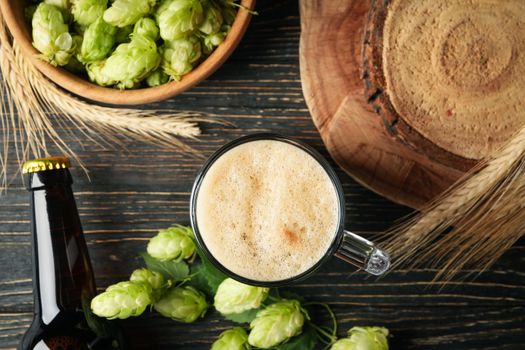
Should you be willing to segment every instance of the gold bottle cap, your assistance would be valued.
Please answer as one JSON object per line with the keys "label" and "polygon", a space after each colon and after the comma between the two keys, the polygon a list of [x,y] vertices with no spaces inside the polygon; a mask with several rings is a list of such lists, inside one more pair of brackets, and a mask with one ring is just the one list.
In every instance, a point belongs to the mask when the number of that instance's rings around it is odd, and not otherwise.
{"label": "gold bottle cap", "polygon": [[24,174],[40,172],[51,170],[61,169],[65,169],[70,167],[70,160],[66,157],[48,157],[46,158],[36,159],[25,162],[22,169],[22,173]]}

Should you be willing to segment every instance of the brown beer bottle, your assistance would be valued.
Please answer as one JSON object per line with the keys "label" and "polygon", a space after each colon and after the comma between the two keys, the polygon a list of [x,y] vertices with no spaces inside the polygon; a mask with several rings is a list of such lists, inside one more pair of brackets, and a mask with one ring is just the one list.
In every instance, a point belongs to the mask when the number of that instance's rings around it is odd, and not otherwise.
{"label": "brown beer bottle", "polygon": [[27,174],[27,187],[30,192],[31,224],[33,255],[34,320],[24,336],[19,346],[20,350],[35,349],[43,350],[116,349],[122,348],[122,336],[115,325],[92,314],[90,310],[90,301],[96,294],[95,283],[87,248],[71,186],[72,178],[68,169],[69,165],[68,159],[63,157],[53,157],[25,162],[22,173]]}

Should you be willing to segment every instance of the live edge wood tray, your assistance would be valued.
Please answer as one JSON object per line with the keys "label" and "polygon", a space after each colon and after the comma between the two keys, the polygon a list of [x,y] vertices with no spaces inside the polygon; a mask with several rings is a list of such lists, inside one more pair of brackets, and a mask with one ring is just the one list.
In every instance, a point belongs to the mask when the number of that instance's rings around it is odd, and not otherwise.
{"label": "live edge wood tray", "polygon": [[461,0],[441,1],[430,0],[378,1],[349,0],[339,1],[301,0],[301,21],[300,63],[304,95],[314,121],[331,155],[340,166],[359,182],[394,201],[416,208],[437,196],[458,179],[480,159],[499,147],[525,123],[525,3],[521,1],[489,1],[469,3]]}

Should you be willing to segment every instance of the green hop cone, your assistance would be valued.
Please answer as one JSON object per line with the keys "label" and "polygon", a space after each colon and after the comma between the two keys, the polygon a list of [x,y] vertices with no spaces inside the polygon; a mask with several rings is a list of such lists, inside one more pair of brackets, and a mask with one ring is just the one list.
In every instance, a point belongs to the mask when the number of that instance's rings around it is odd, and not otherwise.
{"label": "green hop cone", "polygon": [[348,350],[357,349],[354,341],[353,341],[348,338],[338,339],[335,343],[334,342],[330,348],[330,350]]}
{"label": "green hop cone", "polygon": [[76,53],[80,52],[83,40],[83,36],[78,34],[73,34],[72,39],[73,37],[73,42],[74,48]]}
{"label": "green hop cone", "polygon": [[203,40],[203,52],[207,55],[208,55],[219,45],[223,42],[227,34],[227,32],[218,32],[205,36]]}
{"label": "green hop cone", "polygon": [[134,270],[130,277],[131,282],[145,283],[149,285],[152,289],[152,296],[154,300],[158,300],[170,283],[165,279],[163,275],[155,271],[152,271],[146,268],[142,268]]}
{"label": "green hop cone", "polygon": [[165,73],[175,80],[180,80],[182,76],[190,72],[193,68],[193,66],[200,57],[202,53],[200,41],[196,37],[192,36],[192,37],[170,41],[165,41],[162,51],[162,67]]}
{"label": "green hop cone", "polygon": [[64,9],[69,9],[70,5],[70,4],[69,0],[44,0],[45,3],[51,5],[53,5],[59,8]]}
{"label": "green hop cone", "polygon": [[65,22],[62,12],[58,7],[44,3],[40,3],[34,13],[32,20],[32,28],[33,46],[42,53],[41,58],[54,65],[64,66],[68,63],[75,50],[73,39],[68,30],[68,26]]}
{"label": "green hop cone", "polygon": [[146,79],[146,84],[151,87],[153,87],[161,85],[167,83],[169,80],[169,76],[161,69],[157,69],[149,75]]}
{"label": "green hop cone", "polygon": [[44,0],[43,2],[47,4],[55,6],[61,10],[64,20],[65,23],[69,23],[71,20],[70,5],[70,1],[68,0]]}
{"label": "green hop cone", "polygon": [[135,23],[133,31],[133,35],[137,35],[144,36],[148,37],[155,41],[159,39],[159,30],[154,20],[150,18],[142,18]]}
{"label": "green hop cone", "polygon": [[352,327],[348,333],[348,338],[340,339],[332,345],[331,350],[388,350],[389,348],[387,337],[389,333],[387,329],[382,327]]}
{"label": "green hop cone", "polygon": [[143,313],[147,306],[152,303],[152,289],[148,284],[144,283],[133,282],[126,281],[109,286],[106,291],[96,296],[91,302],[91,308],[94,314],[110,319],[118,318],[123,319],[133,316],[138,316]]}
{"label": "green hop cone", "polygon": [[208,307],[205,296],[203,293],[190,286],[184,286],[182,287],[175,287],[168,290],[154,305],[155,310],[164,316],[180,322],[189,323],[193,322],[200,317],[203,317]]}
{"label": "green hop cone", "polygon": [[248,336],[246,332],[242,327],[236,327],[231,329],[227,330],[220,334],[218,339],[212,344],[211,350],[250,350],[251,348],[248,342]]}
{"label": "green hop cone", "polygon": [[196,251],[196,248],[191,228],[179,225],[174,226],[164,230],[160,230],[158,234],[151,239],[148,244],[147,249],[148,254],[157,259],[162,261],[171,260],[179,261],[193,257]]}
{"label": "green hop cone", "polygon": [[115,0],[108,9],[104,11],[103,18],[106,22],[113,25],[113,26],[122,27],[135,24],[139,19],[147,15],[152,11],[156,4],[157,0]]}
{"label": "green hop cone", "polygon": [[108,1],[106,0],[71,0],[71,12],[75,21],[82,27],[86,27],[90,25],[103,15],[104,11],[106,10]]}
{"label": "green hop cone", "polygon": [[119,89],[129,88],[133,88],[139,85],[141,81],[159,66],[160,62],[160,56],[157,51],[157,47],[154,41],[149,38],[141,36],[136,36],[128,43],[120,44],[116,49],[106,60],[89,63],[86,67],[90,80],[102,86],[109,86],[116,85]]}
{"label": "green hop cone", "polygon": [[218,287],[214,300],[214,305],[217,311],[224,315],[241,313],[248,310],[259,308],[268,295],[269,288],[255,287],[238,282],[230,278],[226,278]]}
{"label": "green hop cone", "polygon": [[155,271],[152,271],[146,268],[140,268],[142,269],[137,269],[133,271],[130,277],[130,281],[142,283],[146,283],[150,285],[152,289],[156,290],[164,288],[166,286],[167,282],[163,275]]}
{"label": "green hop cone", "polygon": [[161,38],[165,40],[170,40],[181,39],[196,31],[204,19],[204,11],[200,0],[163,0],[155,13],[156,18],[159,25]]}
{"label": "green hop cone", "polygon": [[200,24],[199,29],[201,32],[207,35],[218,32],[221,28],[223,21],[223,19],[220,8],[212,1],[208,0],[203,1],[204,15],[204,21]]}
{"label": "green hop cone", "polygon": [[305,320],[308,316],[305,310],[301,308],[299,301],[295,300],[282,300],[282,301],[272,304],[257,313],[255,318],[250,325],[251,329],[248,340],[250,345],[264,349],[268,349],[281,343],[296,335],[300,334]]}
{"label": "green hop cone", "polygon": [[106,60],[102,60],[104,61],[100,61],[89,63],[85,66],[89,79],[93,82],[101,86],[108,86],[115,85],[118,81],[109,71],[106,67]]}
{"label": "green hop cone", "polygon": [[43,2],[47,4],[55,6],[61,10],[64,20],[65,23],[70,23],[71,19],[70,6],[70,1],[68,0],[44,0]]}
{"label": "green hop cone", "polygon": [[99,18],[90,25],[85,31],[81,48],[78,58],[81,62],[86,63],[102,60],[109,55],[115,43],[116,27],[106,23],[102,18]]}
{"label": "green hop cone", "polygon": [[[74,54],[69,61],[66,66],[63,67],[67,69],[67,70],[77,74],[85,71],[85,67],[84,66],[77,58],[75,54]],[[73,34],[73,41],[75,49],[75,53],[78,54],[80,50],[82,45],[83,37],[80,35],[75,34],[74,36]]]}

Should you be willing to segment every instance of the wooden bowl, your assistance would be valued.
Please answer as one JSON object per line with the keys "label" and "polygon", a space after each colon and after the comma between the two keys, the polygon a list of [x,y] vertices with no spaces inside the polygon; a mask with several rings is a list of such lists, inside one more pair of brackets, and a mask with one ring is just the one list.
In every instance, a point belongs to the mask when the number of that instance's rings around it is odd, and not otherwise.
{"label": "wooden bowl", "polygon": [[[10,32],[22,51],[44,75],[66,90],[85,98],[104,103],[118,105],[135,105],[160,101],[174,96],[192,87],[208,77],[223,64],[237,46],[245,32],[249,23],[251,15],[247,10],[239,9],[238,13],[233,24],[230,32],[225,39],[213,52],[209,57],[179,81],[174,81],[160,86],[130,90],[120,90],[113,88],[98,86],[62,68],[54,66],[37,58],[38,51],[33,47],[30,29],[24,17],[24,9],[26,1],[16,0],[0,0],[0,8]],[[253,10],[256,0],[242,0],[241,5],[247,8]]]}

